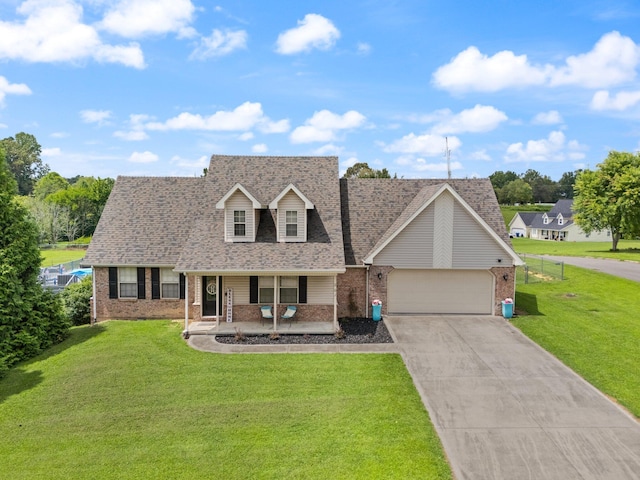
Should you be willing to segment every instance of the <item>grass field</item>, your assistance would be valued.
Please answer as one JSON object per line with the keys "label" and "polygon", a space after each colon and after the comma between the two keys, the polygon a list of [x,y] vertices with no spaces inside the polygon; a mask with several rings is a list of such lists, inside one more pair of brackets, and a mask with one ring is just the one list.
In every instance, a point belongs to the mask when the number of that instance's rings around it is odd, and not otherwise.
{"label": "grass field", "polygon": [[546,212],[550,211],[553,205],[543,204],[530,204],[526,205],[515,206],[509,205],[501,205],[500,208],[507,228],[509,223],[517,212]]}
{"label": "grass field", "polygon": [[191,350],[180,337],[181,325],[164,321],[108,322],[99,326],[75,328],[70,339],[46,354],[12,370],[0,383],[0,478],[23,479],[45,478],[50,479],[157,479],[279,479],[286,478],[325,479],[419,478],[424,479],[451,479],[449,467],[420,398],[399,355],[304,354],[258,355],[220,355]]}
{"label": "grass field", "polygon": [[640,261],[640,240],[621,240],[618,245],[618,251],[614,252],[611,251],[611,242],[558,242],[552,241],[534,240],[526,238],[514,238],[511,239],[514,250],[519,253],[525,253],[541,255],[545,254],[550,255],[559,255],[589,257],[604,258],[610,258],[622,260],[627,260]]}
{"label": "grass field", "polygon": [[41,249],[40,253],[43,259],[41,265],[43,267],[53,266],[82,259],[86,253],[86,249],[60,248],[55,248],[53,249]]}
{"label": "grass field", "polygon": [[635,282],[566,265],[565,270],[566,280],[524,285],[518,285],[516,296],[516,312],[524,310],[530,314],[514,318],[513,323],[538,344],[553,354],[603,392],[617,400],[635,415],[640,418],[640,325],[637,314],[640,310],[639,284]]}

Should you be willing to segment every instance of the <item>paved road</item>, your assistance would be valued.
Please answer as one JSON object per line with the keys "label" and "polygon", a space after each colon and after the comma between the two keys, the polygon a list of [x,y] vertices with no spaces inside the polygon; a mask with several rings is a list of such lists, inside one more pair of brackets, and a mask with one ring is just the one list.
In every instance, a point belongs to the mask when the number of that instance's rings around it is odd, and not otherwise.
{"label": "paved road", "polygon": [[443,443],[457,480],[549,480],[638,480],[640,476],[640,424],[580,377],[500,317],[441,316],[405,317],[385,317],[385,322],[397,341],[403,358]]}
{"label": "paved road", "polygon": [[621,261],[613,259],[603,259],[565,256],[550,256],[546,255],[543,257],[556,261],[562,261],[567,264],[602,272],[640,282],[640,263],[627,261]]}

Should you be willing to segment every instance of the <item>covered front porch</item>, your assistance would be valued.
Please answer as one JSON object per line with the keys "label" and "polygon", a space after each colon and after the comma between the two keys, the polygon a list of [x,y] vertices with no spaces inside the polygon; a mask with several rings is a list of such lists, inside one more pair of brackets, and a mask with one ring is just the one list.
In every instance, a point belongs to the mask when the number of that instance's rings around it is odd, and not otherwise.
{"label": "covered front porch", "polygon": [[[268,335],[274,332],[273,322],[269,323],[253,322],[200,321],[189,323],[188,330],[189,335],[235,335],[240,332],[245,335]],[[284,335],[289,334],[303,335],[334,334],[336,330],[332,321],[328,322],[323,321],[305,322],[295,322],[279,321],[277,328],[277,332]]]}

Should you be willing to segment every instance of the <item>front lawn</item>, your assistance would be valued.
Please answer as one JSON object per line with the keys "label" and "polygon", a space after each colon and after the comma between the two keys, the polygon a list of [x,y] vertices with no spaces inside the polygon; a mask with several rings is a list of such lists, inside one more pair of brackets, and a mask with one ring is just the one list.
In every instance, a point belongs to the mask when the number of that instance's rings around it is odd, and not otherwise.
{"label": "front lawn", "polygon": [[516,295],[516,312],[524,310],[530,314],[514,318],[513,323],[534,341],[553,354],[603,392],[614,398],[640,418],[640,323],[638,315],[640,307],[639,283],[567,265],[565,269],[565,281],[559,281],[518,285]]}
{"label": "front lawn", "polygon": [[399,355],[330,354],[230,355],[212,354],[191,350],[180,337],[181,325],[164,321],[110,322],[94,327],[74,327],[71,338],[47,353],[11,371],[0,383],[0,478],[23,479],[43,478],[194,479],[280,479],[284,478],[327,479],[418,478],[447,479],[452,477],[441,447],[418,394]]}
{"label": "front lawn", "polygon": [[612,245],[611,242],[575,242],[553,241],[536,240],[525,238],[513,238],[511,239],[514,250],[519,253],[524,253],[540,255],[549,255],[572,256],[603,258],[612,258],[622,260],[629,260],[640,261],[640,240],[621,240],[618,244],[618,252],[611,252]]}

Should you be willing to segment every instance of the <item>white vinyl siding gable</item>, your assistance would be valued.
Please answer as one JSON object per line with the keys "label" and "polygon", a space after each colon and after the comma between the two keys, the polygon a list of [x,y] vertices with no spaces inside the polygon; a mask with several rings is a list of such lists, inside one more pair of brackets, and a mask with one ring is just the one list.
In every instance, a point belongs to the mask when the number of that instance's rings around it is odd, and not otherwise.
{"label": "white vinyl siding gable", "polygon": [[[251,201],[245,194],[238,190],[228,198],[225,204],[225,240],[229,242],[251,242],[255,241],[256,223],[256,214]],[[236,229],[238,224],[237,220],[241,218],[240,212],[244,212],[244,225],[245,235],[235,235]]]}
{"label": "white vinyl siding gable", "polygon": [[334,277],[322,276],[309,276],[307,279],[307,304],[325,305],[329,304],[333,304],[334,295],[333,291],[334,287]]}
{"label": "white vinyl siding gable", "polygon": [[398,268],[431,268],[433,264],[433,249],[434,231],[433,227],[434,217],[434,206],[430,205],[423,211],[392,240],[374,259],[373,265],[392,265]]}
{"label": "white vinyl siding gable", "polygon": [[[305,204],[303,200],[293,191],[289,191],[278,203],[277,208],[277,229],[279,242],[305,242],[307,238],[307,218]],[[287,215],[290,221],[295,215],[297,224],[297,235],[287,235]],[[290,227],[289,233],[292,232]]]}
{"label": "white vinyl siding gable", "polygon": [[473,268],[482,269],[497,266],[512,267],[512,260],[508,253],[498,243],[477,221],[463,206],[456,202],[454,210],[453,253],[453,268]]}

